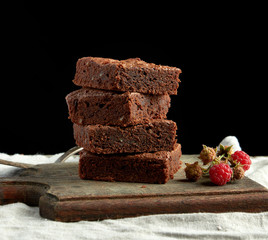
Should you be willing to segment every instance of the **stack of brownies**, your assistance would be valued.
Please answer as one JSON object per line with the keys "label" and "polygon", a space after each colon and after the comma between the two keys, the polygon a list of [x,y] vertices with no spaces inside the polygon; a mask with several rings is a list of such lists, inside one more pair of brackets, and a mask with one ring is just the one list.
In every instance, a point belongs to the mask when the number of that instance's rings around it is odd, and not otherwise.
{"label": "stack of brownies", "polygon": [[85,149],[80,153],[79,166],[79,178],[96,180],[153,183],[166,183],[181,168],[181,145],[176,142],[176,123],[165,119],[170,105],[170,95],[176,95],[180,80],[179,75],[182,71],[177,68],[146,63],[138,58],[134,58],[120,61],[106,58],[85,57],[78,60],[76,67],[76,73],[73,82],[82,88],[70,93],[66,96],[69,112],[69,117],[73,123],[74,135],[77,144]]}

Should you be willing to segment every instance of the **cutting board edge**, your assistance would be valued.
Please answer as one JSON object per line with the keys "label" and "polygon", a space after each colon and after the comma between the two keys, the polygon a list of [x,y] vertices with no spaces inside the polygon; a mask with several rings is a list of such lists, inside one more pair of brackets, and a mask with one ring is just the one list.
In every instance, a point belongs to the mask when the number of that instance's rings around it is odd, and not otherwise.
{"label": "cutting board edge", "polygon": [[60,201],[51,194],[46,194],[40,197],[39,206],[40,215],[45,218],[56,221],[69,222],[74,222],[84,220],[91,221],[109,219],[114,219],[158,214],[187,213],[210,212],[214,213],[233,212],[259,212],[268,211],[268,190],[267,192],[247,193],[234,195],[230,199],[230,194],[212,195],[199,196],[197,199],[196,196],[168,196],[141,198],[132,198],[100,199],[90,200]]}
{"label": "cutting board edge", "polygon": [[13,203],[20,202],[24,203],[30,206],[38,206],[40,197],[46,194],[50,187],[46,184],[41,182],[18,181],[15,179],[11,181],[4,181],[0,182],[0,205],[4,205]]}

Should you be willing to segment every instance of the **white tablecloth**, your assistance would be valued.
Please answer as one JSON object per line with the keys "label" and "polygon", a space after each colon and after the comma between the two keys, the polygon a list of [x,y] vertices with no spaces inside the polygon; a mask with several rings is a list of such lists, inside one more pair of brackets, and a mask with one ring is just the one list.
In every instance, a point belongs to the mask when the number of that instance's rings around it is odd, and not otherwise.
{"label": "white tablecloth", "polygon": [[[258,213],[224,213],[220,214],[206,213],[182,214],[168,214],[147,216],[114,220],[107,220],[91,222],[83,221],[72,223],[66,223],[51,221],[40,217],[38,207],[30,207],[21,203],[0,206],[0,240],[21,239],[37,239],[41,240],[46,239],[62,239],[66,240],[71,239],[167,239],[250,239],[268,239],[268,212]],[[268,157],[252,157],[253,164],[247,174],[248,177],[258,182],[268,189]],[[22,155],[16,154],[11,156],[0,152],[0,158],[2,159],[20,162],[37,164],[54,162],[61,154],[57,154],[49,157],[42,155]],[[16,168],[8,166],[0,165],[0,177],[7,176]],[[72,157],[67,161],[78,161],[78,157]]]}

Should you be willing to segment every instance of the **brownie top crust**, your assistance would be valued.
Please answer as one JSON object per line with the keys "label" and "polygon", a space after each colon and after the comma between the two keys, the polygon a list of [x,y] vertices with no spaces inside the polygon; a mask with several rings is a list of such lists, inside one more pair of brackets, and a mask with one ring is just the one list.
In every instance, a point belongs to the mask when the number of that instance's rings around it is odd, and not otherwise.
{"label": "brownie top crust", "polygon": [[148,94],[157,94],[155,95],[163,94],[176,95],[180,80],[178,79],[181,72],[179,68],[160,65],[157,65],[153,63],[148,63],[138,58],[132,58],[124,60],[119,60],[97,57],[84,57],[77,60],[76,73],[73,82],[78,86],[109,90],[137,92]]}
{"label": "brownie top crust", "polygon": [[181,71],[179,68],[161,65],[157,65],[153,63],[148,63],[144,61],[139,58],[131,58],[123,60],[119,60],[107,58],[97,57],[84,57],[78,60],[82,60],[93,61],[97,64],[102,65],[113,65],[117,66],[121,65],[122,67],[127,68],[141,67],[145,68],[152,69],[156,68],[160,70],[173,70],[179,73],[181,73]]}
{"label": "brownie top crust", "polygon": [[87,88],[83,88],[76,90],[70,93],[65,97],[68,99],[69,99],[75,96],[75,97],[79,99],[82,98],[86,98],[86,97],[94,95],[95,96],[110,96],[122,94],[125,94],[125,92],[120,92],[104,90],[99,89]]}
{"label": "brownie top crust", "polygon": [[97,96],[95,97],[103,96],[107,97],[116,96],[131,96],[140,95],[140,93],[134,92],[126,92],[114,91],[98,89],[90,88],[84,87],[86,88],[82,88],[69,93],[66,97],[66,99],[69,99],[75,96],[78,99],[87,98],[85,97],[92,96]]}
{"label": "brownie top crust", "polygon": [[126,154],[119,154],[117,155],[113,154],[99,155],[93,154],[85,150],[84,150],[80,152],[80,156],[85,156],[93,158],[107,158],[108,160],[112,160],[112,158],[115,158],[119,160],[121,159],[124,160],[128,160],[132,161],[137,159],[140,161],[152,161],[152,158],[155,162],[160,161],[165,161],[170,160],[171,155],[176,151],[180,153],[181,156],[181,144],[177,143],[174,146],[174,150],[170,151],[164,151],[150,152]]}

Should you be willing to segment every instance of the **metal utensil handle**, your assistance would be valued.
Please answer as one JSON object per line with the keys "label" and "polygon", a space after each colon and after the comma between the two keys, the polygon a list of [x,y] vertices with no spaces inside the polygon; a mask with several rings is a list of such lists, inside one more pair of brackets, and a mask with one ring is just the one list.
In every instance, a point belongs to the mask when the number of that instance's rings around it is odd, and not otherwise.
{"label": "metal utensil handle", "polygon": [[81,151],[82,149],[83,151],[83,147],[77,146],[76,146],[72,148],[67,151],[60,157],[55,161],[55,163],[59,163],[64,162],[71,156]]}
{"label": "metal utensil handle", "polygon": [[[83,148],[78,146],[75,146],[67,151],[54,162],[56,163],[60,163],[65,161],[71,156],[83,150]],[[31,168],[35,166],[36,165],[31,164],[15,162],[6,160],[0,159],[0,164],[7,165],[15,167],[24,168]]]}
{"label": "metal utensil handle", "polygon": [[30,168],[34,166],[33,164],[22,163],[10,161],[6,160],[0,159],[0,164],[7,165],[15,167],[24,168]]}

